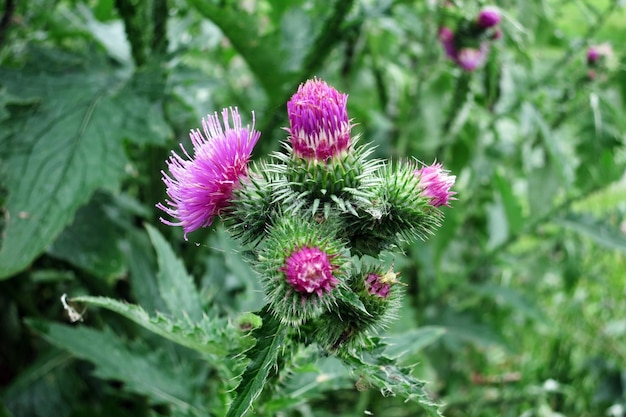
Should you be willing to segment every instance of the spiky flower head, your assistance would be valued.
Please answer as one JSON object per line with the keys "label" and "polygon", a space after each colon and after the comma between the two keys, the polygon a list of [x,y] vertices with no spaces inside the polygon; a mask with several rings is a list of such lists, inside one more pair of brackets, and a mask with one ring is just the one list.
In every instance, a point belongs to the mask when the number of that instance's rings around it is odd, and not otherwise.
{"label": "spiky flower head", "polygon": [[[183,157],[174,152],[167,162],[169,175],[162,171],[162,179],[166,186],[169,199],[155,206],[177,220],[172,221],[161,218],[162,223],[173,226],[183,226],[186,240],[187,234],[199,228],[211,225],[214,217],[220,214],[229,207],[233,191],[239,184],[241,179],[247,176],[248,163],[252,150],[259,138],[260,132],[254,130],[254,114],[252,126],[243,127],[237,108],[222,109],[222,122],[220,122],[217,112],[202,119],[203,134],[199,129],[192,130],[190,134],[193,150],[193,157],[181,146]],[[232,120],[232,127],[229,118],[229,113]]]}
{"label": "spiky flower head", "polygon": [[224,218],[225,225],[233,236],[241,240],[244,245],[251,244],[255,245],[261,242],[266,234],[266,225],[270,224],[278,209],[274,191],[273,184],[278,181],[276,174],[268,168],[266,162],[254,162],[249,165],[248,176],[240,182],[240,186],[234,189],[231,201],[232,207]]}
{"label": "spiky flower head", "polygon": [[347,111],[347,95],[339,92],[322,80],[314,79],[301,84],[296,92],[287,103],[290,126],[287,130],[290,135],[289,139],[294,153],[298,157],[323,161],[339,155],[350,147],[351,141],[350,131],[351,127]]}
{"label": "spiky flower head", "polygon": [[285,263],[280,269],[285,275],[287,283],[296,291],[302,294],[309,294],[316,293],[318,297],[322,297],[325,292],[329,292],[336,287],[339,282],[332,272],[338,267],[332,264],[328,254],[319,248],[304,246],[295,250],[286,258]]}
{"label": "spiky flower head", "polygon": [[346,245],[335,237],[337,234],[332,221],[317,223],[307,216],[299,216],[296,212],[289,215],[280,215],[275,218],[255,266],[262,276],[268,300],[274,315],[283,322],[293,325],[298,325],[327,311],[336,305],[336,294],[345,279],[347,262]]}
{"label": "spiky flower head", "polygon": [[496,7],[492,6],[486,6],[481,9],[478,15],[477,19],[477,23],[480,28],[486,29],[491,28],[499,24],[501,20],[501,16],[499,11]]}
{"label": "spiky flower head", "polygon": [[400,306],[400,300],[403,293],[397,273],[391,268],[384,272],[381,266],[367,263],[357,268],[358,272],[354,273],[348,281],[350,289],[356,298],[344,296],[338,299],[337,308],[331,310],[322,315],[316,328],[315,339],[322,347],[330,351],[338,351],[355,347],[361,346],[363,337],[369,332],[376,332],[385,328],[391,320],[395,317]]}
{"label": "spiky flower head", "polygon": [[405,241],[411,241],[417,238],[424,240],[440,225],[441,212],[432,205],[432,198],[423,192],[424,186],[420,184],[420,179],[414,174],[418,167],[416,161],[402,161],[394,164],[389,163],[379,170],[380,183],[374,189],[375,194],[369,206],[364,206],[357,217],[347,222],[347,230],[352,247],[353,253],[357,253],[377,256],[381,251],[389,249],[400,244]]}
{"label": "spiky flower head", "polygon": [[424,166],[415,170],[414,173],[419,180],[419,185],[422,191],[422,195],[430,199],[430,203],[433,207],[448,206],[450,201],[456,193],[450,190],[456,181],[456,176],[450,175],[448,171],[443,168],[441,163],[435,163],[430,166]]}

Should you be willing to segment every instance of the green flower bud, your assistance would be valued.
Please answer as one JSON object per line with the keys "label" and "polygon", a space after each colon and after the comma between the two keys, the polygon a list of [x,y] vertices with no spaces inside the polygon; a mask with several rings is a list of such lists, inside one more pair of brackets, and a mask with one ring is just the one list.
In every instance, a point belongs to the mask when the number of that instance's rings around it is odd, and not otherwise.
{"label": "green flower bud", "polygon": [[241,181],[241,186],[235,189],[231,202],[232,206],[231,211],[225,214],[224,220],[228,229],[235,238],[241,239],[243,244],[257,244],[266,236],[266,226],[276,214],[277,208],[274,202],[275,198],[271,184],[277,181],[276,176],[264,163],[250,165],[248,172],[249,176]]}
{"label": "green flower bud", "polygon": [[386,250],[399,245],[404,241],[412,241],[418,238],[424,240],[439,226],[442,215],[441,211],[431,204],[431,197],[424,193],[425,188],[420,182],[420,177],[415,174],[417,163],[410,161],[394,164],[389,163],[379,170],[380,180],[368,207],[364,205],[359,212],[359,216],[351,219],[348,223],[347,228],[352,234],[349,239],[353,247],[353,252],[377,256],[382,250]]}
{"label": "green flower bud", "polygon": [[403,292],[397,278],[399,274],[390,269],[384,273],[379,266],[365,266],[362,271],[352,276],[349,281],[350,293],[344,291],[338,295],[337,308],[330,311],[321,316],[316,322],[314,338],[324,349],[335,352],[362,346],[366,335],[371,332],[376,332],[385,328],[391,320],[395,318],[400,305],[400,300]]}

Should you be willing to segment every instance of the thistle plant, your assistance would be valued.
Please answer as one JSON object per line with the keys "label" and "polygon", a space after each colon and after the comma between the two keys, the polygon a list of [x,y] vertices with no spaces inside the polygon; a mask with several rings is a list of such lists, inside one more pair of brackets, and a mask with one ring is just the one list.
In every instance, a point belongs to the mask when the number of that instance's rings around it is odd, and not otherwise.
{"label": "thistle plant", "polygon": [[501,15],[499,10],[493,6],[485,6],[479,12],[477,16],[473,19],[467,19],[465,16],[455,19],[454,29],[444,26],[441,27],[439,33],[439,39],[448,58],[455,62],[464,71],[471,72],[483,65],[487,58],[489,53],[491,43],[501,37],[502,33],[498,26],[501,21]]}
{"label": "thistle plant", "polygon": [[[347,113],[348,95],[339,92],[319,78],[302,83],[286,105],[289,122],[281,152],[272,153],[267,160],[249,164],[250,155],[259,135],[252,126],[243,126],[237,109],[223,110],[221,123],[216,113],[203,121],[204,136],[199,130],[191,130],[193,153],[182,150],[185,159],[174,153],[167,163],[170,173],[162,173],[169,200],[156,206],[174,219],[161,219],[167,225],[183,227],[186,236],[197,228],[210,226],[216,217],[222,219],[227,229],[248,249],[249,259],[263,285],[267,304],[259,315],[264,323],[257,331],[257,338],[280,337],[292,342],[291,346],[316,344],[324,355],[336,355],[361,373],[366,365],[361,355],[383,343],[376,336],[397,314],[404,288],[397,272],[382,260],[386,252],[400,249],[403,243],[426,238],[435,232],[442,219],[441,206],[449,206],[455,192],[450,191],[456,179],[438,163],[426,165],[416,160],[386,161],[371,158],[373,148],[362,144],[351,132],[353,124]],[[497,23],[495,16],[486,12],[477,24],[491,27]],[[244,378],[238,391],[244,392],[247,382]]]}

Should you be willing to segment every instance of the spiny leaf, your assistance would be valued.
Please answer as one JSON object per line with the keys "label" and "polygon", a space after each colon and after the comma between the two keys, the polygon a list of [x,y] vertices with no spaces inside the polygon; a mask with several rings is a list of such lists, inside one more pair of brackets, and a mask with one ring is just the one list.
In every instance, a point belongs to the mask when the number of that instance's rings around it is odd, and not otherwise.
{"label": "spiny leaf", "polygon": [[122,381],[128,390],[148,396],[153,402],[171,404],[178,408],[192,411],[197,409],[193,402],[192,394],[195,390],[192,383],[196,379],[190,367],[182,367],[178,364],[172,363],[168,356],[153,350],[144,345],[135,343],[131,344],[125,341],[108,329],[100,331],[84,327],[73,327],[41,320],[29,319],[26,323],[41,335],[49,342],[70,352],[77,357],[90,361],[96,365],[95,373],[101,378]]}
{"label": "spiny leaf", "polygon": [[81,296],[72,298],[72,301],[100,307],[113,311],[129,319],[152,332],[181,345],[205,354],[212,354],[222,356],[226,355],[232,346],[227,339],[226,332],[227,323],[222,320],[213,320],[205,316],[196,325],[186,320],[177,320],[168,318],[160,314],[151,317],[144,309],[139,306],[104,297]]}
{"label": "spiny leaf", "polygon": [[199,294],[193,280],[188,274],[181,260],[177,258],[169,244],[155,228],[146,224],[146,229],[155,248],[157,255],[159,270],[157,277],[158,284],[161,296],[165,302],[171,314],[180,319],[188,317],[195,322],[201,320],[203,313]]}
{"label": "spiny leaf", "polygon": [[378,338],[374,341],[373,352],[353,353],[342,358],[355,375],[359,375],[358,385],[363,386],[371,385],[379,389],[383,395],[397,395],[418,403],[430,417],[442,417],[443,415],[440,410],[440,405],[431,400],[425,389],[425,382],[415,378],[410,374],[411,368],[397,366],[394,361],[384,355],[385,345]]}
{"label": "spiny leaf", "polygon": [[263,325],[254,331],[253,335],[257,340],[256,345],[245,354],[251,360],[241,377],[241,381],[236,390],[236,396],[228,411],[226,417],[242,417],[249,411],[252,406],[254,401],[261,393],[263,389],[267,378],[272,368],[276,366],[279,353],[284,345],[286,336],[286,327],[265,308],[261,314],[263,321]]}

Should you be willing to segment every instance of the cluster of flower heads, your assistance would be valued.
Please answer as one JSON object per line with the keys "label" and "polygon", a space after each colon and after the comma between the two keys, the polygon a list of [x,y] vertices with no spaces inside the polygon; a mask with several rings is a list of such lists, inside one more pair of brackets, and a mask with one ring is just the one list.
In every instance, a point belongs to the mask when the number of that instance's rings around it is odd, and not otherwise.
{"label": "cluster of flower heads", "polygon": [[270,311],[284,323],[293,326],[328,350],[336,350],[359,341],[362,335],[382,327],[395,311],[402,292],[397,273],[380,261],[381,254],[413,239],[424,239],[439,226],[442,214],[439,207],[448,206],[455,193],[451,189],[456,179],[438,163],[426,165],[414,160],[404,160],[393,163],[371,158],[372,148],[358,143],[358,139],[351,134],[352,124],[347,112],[347,96],[317,78],[302,84],[287,104],[289,123],[287,140],[283,144],[283,151],[272,154],[266,162],[250,163],[251,153],[260,135],[253,126],[243,126],[237,109],[223,109],[221,121],[216,113],[203,120],[203,133],[199,130],[191,130],[193,155],[182,148],[182,156],[174,152],[167,162],[169,173],[162,172],[169,199],[156,205],[175,220],[160,219],[166,224],[183,228],[185,236],[199,228],[211,225],[215,217],[221,218],[230,232],[251,250],[253,265],[262,279]]}
{"label": "cluster of flower heads", "polygon": [[588,76],[589,80],[596,80],[602,72],[606,71],[609,66],[611,66],[611,61],[613,57],[613,49],[609,44],[605,43],[604,44],[594,45],[590,46],[587,50],[586,57],[586,62],[588,69]]}
{"label": "cluster of flower heads", "polygon": [[501,20],[501,15],[498,9],[492,6],[486,6],[480,10],[475,19],[469,20],[464,17],[458,19],[454,30],[446,26],[441,27],[439,33],[439,39],[448,57],[464,70],[469,72],[473,71],[485,63],[489,53],[490,45],[492,42],[501,38],[502,33],[498,26]]}

